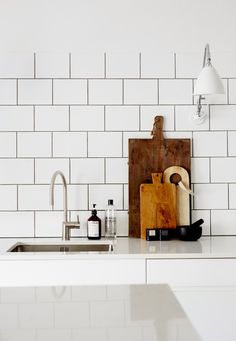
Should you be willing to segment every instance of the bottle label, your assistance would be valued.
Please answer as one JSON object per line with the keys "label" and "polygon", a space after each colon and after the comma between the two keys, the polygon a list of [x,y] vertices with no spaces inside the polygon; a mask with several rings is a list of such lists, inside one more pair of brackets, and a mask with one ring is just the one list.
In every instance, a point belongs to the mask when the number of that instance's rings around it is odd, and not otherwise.
{"label": "bottle label", "polygon": [[97,221],[89,221],[88,224],[88,237],[99,237],[99,222]]}

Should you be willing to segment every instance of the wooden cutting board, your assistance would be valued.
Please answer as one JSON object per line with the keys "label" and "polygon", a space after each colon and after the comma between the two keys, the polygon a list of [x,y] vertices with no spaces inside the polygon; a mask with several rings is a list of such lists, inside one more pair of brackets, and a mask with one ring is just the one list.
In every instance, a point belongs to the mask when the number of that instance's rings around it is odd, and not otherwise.
{"label": "wooden cutting board", "polygon": [[140,212],[141,234],[141,239],[146,239],[146,228],[176,228],[176,185],[169,183],[161,183],[162,173],[152,173],[153,184],[140,184]]}
{"label": "wooden cutting board", "polygon": [[[183,188],[189,189],[190,185],[188,172],[183,168],[178,166],[173,166],[166,169],[163,174],[163,181],[164,183],[168,183],[170,184],[172,182],[176,184],[176,220],[177,226],[186,225],[190,225],[190,194],[185,190]],[[181,188],[181,184],[182,182],[182,186]]]}
{"label": "wooden cutting board", "polygon": [[129,139],[129,217],[129,237],[140,237],[140,185],[143,183],[152,183],[151,174],[154,173],[162,173],[167,168],[171,166],[180,166],[186,169],[190,178],[190,149],[191,143],[190,139],[164,139],[163,134],[163,116],[156,116],[155,119],[152,132],[152,138],[148,139]]}

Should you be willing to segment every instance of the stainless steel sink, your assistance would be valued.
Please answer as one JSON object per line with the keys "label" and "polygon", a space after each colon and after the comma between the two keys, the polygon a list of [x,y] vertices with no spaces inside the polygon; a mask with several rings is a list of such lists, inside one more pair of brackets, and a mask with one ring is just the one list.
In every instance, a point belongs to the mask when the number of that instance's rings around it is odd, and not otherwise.
{"label": "stainless steel sink", "polygon": [[109,252],[113,251],[112,243],[111,245],[110,243],[104,244],[97,244],[93,243],[89,244],[84,243],[78,244],[31,244],[17,243],[7,250],[7,252],[78,252]]}

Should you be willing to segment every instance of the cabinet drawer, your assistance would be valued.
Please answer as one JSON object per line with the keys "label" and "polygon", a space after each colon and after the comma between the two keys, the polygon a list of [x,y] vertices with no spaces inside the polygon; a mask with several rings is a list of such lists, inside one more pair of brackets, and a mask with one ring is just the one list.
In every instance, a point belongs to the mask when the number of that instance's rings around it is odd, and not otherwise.
{"label": "cabinet drawer", "polygon": [[68,260],[36,260],[0,261],[0,271],[1,275],[0,280],[0,286],[36,286],[45,285],[49,286],[54,285],[95,285],[126,284],[144,284],[146,279],[145,272],[145,259],[92,259]]}
{"label": "cabinet drawer", "polygon": [[236,259],[167,259],[157,260],[151,259],[147,261],[147,283],[167,283],[172,286],[198,286],[200,285],[205,286],[212,285],[210,286],[219,285],[236,285]]}

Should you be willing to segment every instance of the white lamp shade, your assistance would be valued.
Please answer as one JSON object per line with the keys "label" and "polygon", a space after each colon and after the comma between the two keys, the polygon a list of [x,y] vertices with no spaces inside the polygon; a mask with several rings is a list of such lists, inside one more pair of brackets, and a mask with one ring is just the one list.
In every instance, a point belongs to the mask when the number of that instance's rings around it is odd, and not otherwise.
{"label": "white lamp shade", "polygon": [[203,95],[220,94],[224,94],[224,88],[221,80],[217,72],[214,67],[210,64],[205,66],[200,73],[200,74],[196,82],[194,91],[194,95]]}

